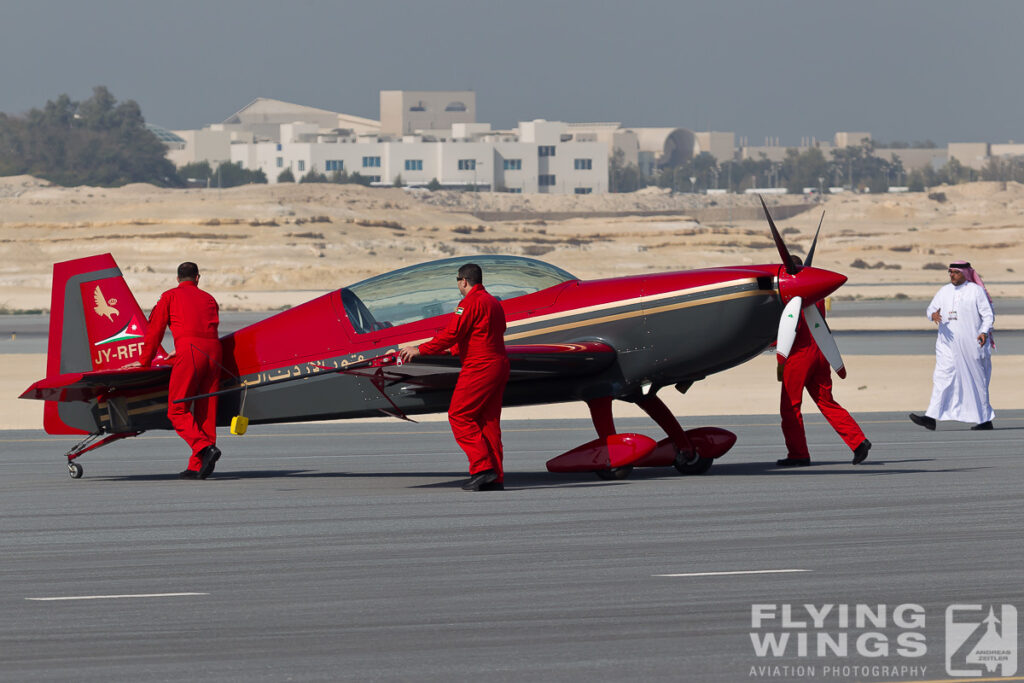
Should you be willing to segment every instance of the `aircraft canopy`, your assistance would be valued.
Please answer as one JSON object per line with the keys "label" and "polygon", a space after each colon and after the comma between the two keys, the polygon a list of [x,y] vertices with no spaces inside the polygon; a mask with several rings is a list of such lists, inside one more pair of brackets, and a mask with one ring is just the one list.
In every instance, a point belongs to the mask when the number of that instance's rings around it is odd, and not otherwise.
{"label": "aircraft canopy", "polygon": [[483,274],[483,283],[487,291],[499,299],[508,299],[533,293],[577,278],[564,270],[535,259],[503,255],[477,255],[433,261],[408,267],[368,279],[341,290],[343,304],[350,321],[357,332],[364,333],[383,327],[395,326],[436,316],[453,311],[461,299],[456,282],[457,270],[464,264],[475,263],[481,267]]}

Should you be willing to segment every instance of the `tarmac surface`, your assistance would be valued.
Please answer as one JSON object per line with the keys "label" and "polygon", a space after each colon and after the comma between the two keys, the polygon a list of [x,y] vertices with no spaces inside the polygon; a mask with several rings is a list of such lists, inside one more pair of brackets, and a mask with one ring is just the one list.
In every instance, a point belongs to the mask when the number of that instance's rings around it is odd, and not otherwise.
{"label": "tarmac surface", "polygon": [[[458,487],[466,466],[445,425],[386,422],[251,427],[247,437],[222,437],[223,456],[213,477],[196,483],[175,479],[185,460],[182,442],[171,433],[147,434],[83,455],[84,479],[69,479],[62,454],[74,439],[44,436],[39,430],[0,432],[0,605],[0,679],[23,681],[465,681],[547,681],[930,680],[946,678],[946,607],[956,603],[1024,607],[1021,483],[1024,479],[1024,411],[1000,411],[990,433],[944,422],[935,433],[913,426],[901,412],[856,415],[874,445],[866,464],[852,467],[849,451],[819,416],[808,416],[808,435],[815,466],[791,470],[773,466],[785,453],[776,416],[709,417],[685,426],[714,425],[734,430],[740,440],[705,476],[681,477],[669,469],[637,470],[624,482],[545,472],[544,461],[594,436],[586,420],[506,421],[506,491],[467,494]],[[832,614],[816,629],[804,606],[848,605],[850,624]],[[784,656],[758,655],[753,641],[791,634]],[[846,656],[816,653],[819,634],[849,638]],[[858,604],[885,612],[885,625],[854,621]],[[658,435],[651,421],[623,419],[618,428]],[[806,657],[793,650],[800,633],[809,634]],[[769,617],[753,627],[754,604]]]}

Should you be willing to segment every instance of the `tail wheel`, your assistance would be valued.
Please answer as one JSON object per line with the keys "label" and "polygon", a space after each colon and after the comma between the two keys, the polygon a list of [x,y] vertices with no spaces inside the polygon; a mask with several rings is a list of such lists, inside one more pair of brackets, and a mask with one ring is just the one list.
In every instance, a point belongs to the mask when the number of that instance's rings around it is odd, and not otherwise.
{"label": "tail wheel", "polygon": [[596,470],[595,473],[601,480],[623,480],[629,477],[633,469],[632,465],[625,466],[600,470]]}
{"label": "tail wheel", "polygon": [[710,468],[713,462],[712,458],[701,458],[696,450],[691,452],[685,451],[678,451],[673,465],[680,474],[689,476],[705,474]]}

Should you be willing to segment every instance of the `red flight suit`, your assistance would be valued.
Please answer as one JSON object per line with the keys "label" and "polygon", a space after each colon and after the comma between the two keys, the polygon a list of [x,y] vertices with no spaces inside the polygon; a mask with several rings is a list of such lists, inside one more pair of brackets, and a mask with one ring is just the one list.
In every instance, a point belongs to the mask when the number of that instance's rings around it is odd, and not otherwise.
{"label": "red flight suit", "polygon": [[[787,458],[798,459],[810,459],[801,410],[803,392],[805,388],[823,415],[851,450],[855,450],[865,439],[865,435],[850,414],[833,399],[832,390],[831,367],[815,342],[803,316],[801,315],[791,352],[784,364],[780,408],[782,429],[788,452]],[[816,304],[824,318],[825,310],[823,302]]]}
{"label": "red flight suit", "polygon": [[151,364],[168,324],[173,334],[175,350],[168,391],[168,416],[175,430],[191,447],[191,455],[187,470],[200,471],[203,461],[196,455],[207,446],[216,444],[216,397],[197,399],[189,403],[175,403],[179,398],[217,391],[221,368],[222,350],[218,335],[219,309],[217,302],[210,294],[199,289],[196,282],[185,279],[175,288],[164,292],[151,313],[143,344],[141,365],[145,367]]}
{"label": "red flight suit", "polygon": [[497,483],[503,482],[503,450],[501,441],[500,418],[504,391],[509,375],[509,363],[503,339],[506,327],[504,310],[498,300],[487,292],[481,283],[472,287],[451,316],[447,328],[429,341],[418,346],[419,353],[426,355],[439,355],[454,346],[462,361],[462,368],[453,393],[448,415],[454,438],[466,454],[470,464],[470,475],[491,469],[497,470]]}

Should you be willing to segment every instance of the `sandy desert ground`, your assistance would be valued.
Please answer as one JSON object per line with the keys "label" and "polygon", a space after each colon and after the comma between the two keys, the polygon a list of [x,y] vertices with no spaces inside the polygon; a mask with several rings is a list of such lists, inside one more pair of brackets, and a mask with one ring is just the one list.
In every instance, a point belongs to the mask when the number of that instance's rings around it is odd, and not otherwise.
{"label": "sandy desert ground", "polygon": [[[112,252],[145,308],[169,285],[177,262],[187,259],[200,263],[206,284],[228,309],[265,310],[298,303],[316,294],[395,268],[430,259],[487,252],[538,256],[585,278],[744,263],[778,262],[778,256],[754,196],[674,195],[652,188],[634,194],[570,196],[443,192],[436,193],[318,184],[175,190],[135,184],[116,189],[51,187],[32,177],[0,178],[0,305],[9,309],[48,308],[51,263],[94,253]],[[968,258],[979,268],[995,297],[1024,296],[1024,278],[1015,271],[1024,267],[1024,185],[1013,183],[976,183],[905,195],[834,195],[818,205],[805,205],[802,196],[768,197],[772,207],[807,206],[807,211],[776,221],[797,254],[808,248],[823,209],[825,218],[815,264],[847,274],[850,279],[837,298],[927,297],[945,280],[945,266],[951,258]]]}
{"label": "sandy desert ground", "polygon": [[[184,259],[199,262],[206,286],[228,310],[272,310],[297,304],[322,293],[378,273],[430,259],[484,253],[526,254],[547,260],[585,279],[721,265],[778,262],[778,256],[755,196],[674,194],[652,188],[632,194],[568,196],[413,191],[323,184],[172,190],[137,184],[119,188],[60,188],[30,177],[0,178],[0,309],[10,311],[49,309],[51,263],[97,253],[112,252],[146,311],[173,281],[175,265]],[[826,215],[814,263],[850,276],[833,305],[850,299],[929,298],[946,279],[945,266],[952,258],[969,258],[984,277],[994,298],[1024,296],[1024,195],[1024,185],[1013,183],[975,183],[910,194],[828,196],[818,205],[796,196],[767,197],[788,244],[796,254],[807,251],[823,209]],[[838,389],[838,397],[854,410],[924,409],[930,387],[931,357],[847,357],[852,377]],[[678,414],[775,413],[778,390],[768,356],[720,375],[672,401]],[[0,428],[39,426],[39,404],[10,398],[43,374],[44,357],[0,354]],[[1015,355],[996,358],[993,404],[1019,408],[1024,368]],[[924,316],[916,319],[846,319],[842,324],[861,330],[893,326],[926,329]],[[1022,329],[1024,321],[1000,317],[1000,328]],[[564,409],[566,416],[586,416],[583,405]],[[531,416],[527,408],[514,416]]]}

